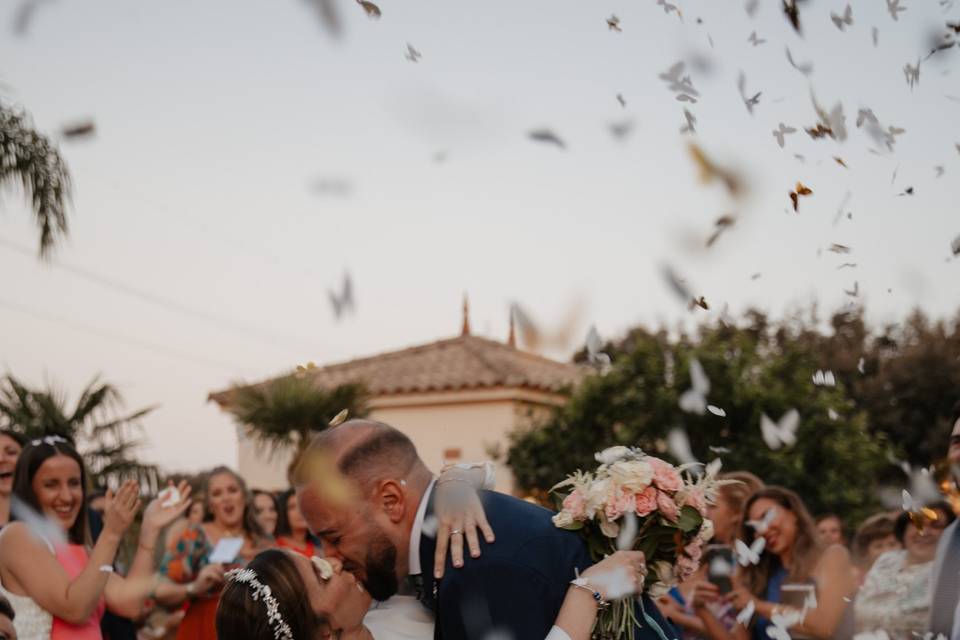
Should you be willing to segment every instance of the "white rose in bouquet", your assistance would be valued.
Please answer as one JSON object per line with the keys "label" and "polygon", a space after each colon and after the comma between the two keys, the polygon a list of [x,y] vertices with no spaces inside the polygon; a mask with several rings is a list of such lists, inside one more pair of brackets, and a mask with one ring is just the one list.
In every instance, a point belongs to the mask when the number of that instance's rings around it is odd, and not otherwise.
{"label": "white rose in bouquet", "polygon": [[595,454],[595,459],[602,464],[611,464],[625,458],[631,454],[630,448],[623,446],[613,446]]}
{"label": "white rose in bouquet", "polygon": [[640,460],[622,460],[612,464],[609,469],[610,476],[614,483],[627,490],[634,493],[640,493],[649,486],[653,480],[654,472],[652,466],[647,462]]}

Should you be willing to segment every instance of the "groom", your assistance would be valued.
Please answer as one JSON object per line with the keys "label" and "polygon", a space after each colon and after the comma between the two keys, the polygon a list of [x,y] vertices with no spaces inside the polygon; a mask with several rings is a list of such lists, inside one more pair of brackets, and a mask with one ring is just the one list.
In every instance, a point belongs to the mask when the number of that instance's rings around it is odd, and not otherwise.
{"label": "groom", "polygon": [[[303,459],[319,458],[333,461],[355,490],[353,499],[344,500],[342,491],[332,490],[329,480],[305,477],[305,465],[301,463],[297,480],[300,509],[312,532],[322,540],[325,556],[336,558],[363,583],[374,598],[382,601],[397,593],[402,585],[413,585],[422,603],[436,613],[435,638],[446,640],[482,640],[497,632],[515,640],[543,640],[550,632],[575,572],[591,565],[585,545],[576,534],[555,528],[549,511],[501,493],[480,492],[486,514],[497,541],[488,545],[481,540],[481,557],[466,559],[463,568],[453,569],[448,558],[442,581],[433,580],[435,543],[431,529],[435,480],[407,436],[386,424],[364,420],[352,420],[317,435]],[[660,615],[652,601],[644,595],[644,608],[670,638],[676,637],[672,628]],[[636,640],[661,640],[647,624],[635,633]]]}

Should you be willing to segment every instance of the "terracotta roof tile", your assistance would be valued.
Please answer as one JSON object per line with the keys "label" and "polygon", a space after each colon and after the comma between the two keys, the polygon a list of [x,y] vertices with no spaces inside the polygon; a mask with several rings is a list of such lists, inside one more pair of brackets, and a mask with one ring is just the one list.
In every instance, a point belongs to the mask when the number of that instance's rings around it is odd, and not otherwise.
{"label": "terracotta roof tile", "polygon": [[[578,382],[582,374],[575,365],[559,362],[521,351],[502,343],[479,337],[467,335],[314,369],[307,374],[319,387],[330,388],[348,382],[363,382],[373,396],[381,395],[496,387],[525,388],[549,392],[557,392]],[[229,390],[210,394],[210,398],[222,404],[227,401]]]}

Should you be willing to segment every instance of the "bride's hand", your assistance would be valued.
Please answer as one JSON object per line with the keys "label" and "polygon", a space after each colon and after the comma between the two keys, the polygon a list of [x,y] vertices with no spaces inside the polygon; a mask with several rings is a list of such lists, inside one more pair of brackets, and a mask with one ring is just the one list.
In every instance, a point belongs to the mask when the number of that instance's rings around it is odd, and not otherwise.
{"label": "bride's hand", "polygon": [[453,565],[458,568],[463,566],[464,550],[463,542],[465,536],[471,557],[479,557],[480,551],[478,532],[482,532],[487,543],[493,543],[495,539],[493,531],[488,522],[473,480],[469,474],[459,469],[450,469],[443,472],[436,486],[436,514],[438,522],[436,537],[437,542],[434,561],[434,577],[439,580],[443,575],[446,555],[449,549]]}
{"label": "bride's hand", "polygon": [[581,572],[580,576],[586,579],[589,585],[603,596],[604,600],[611,601],[626,597],[641,592],[647,572],[644,553],[640,551],[618,551]]}

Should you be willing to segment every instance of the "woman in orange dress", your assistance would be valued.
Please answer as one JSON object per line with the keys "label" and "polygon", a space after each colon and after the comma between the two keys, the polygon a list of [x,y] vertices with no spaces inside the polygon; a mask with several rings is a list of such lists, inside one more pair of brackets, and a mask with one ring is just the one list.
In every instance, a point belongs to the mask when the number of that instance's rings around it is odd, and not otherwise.
{"label": "woman in orange dress", "polygon": [[276,530],[277,537],[276,542],[277,546],[295,551],[309,558],[317,554],[317,549],[309,534],[307,523],[300,512],[294,489],[289,489],[278,496],[278,518]]}
{"label": "woman in orange dress", "polygon": [[[168,579],[156,588],[156,600],[166,607],[186,606],[185,615],[177,634],[179,640],[216,640],[215,617],[224,572],[228,569],[245,564],[258,552],[270,547],[270,541],[255,521],[248,491],[242,478],[227,467],[217,467],[211,472],[204,489],[210,521],[198,524],[191,524],[179,535],[168,540],[166,552],[159,571]],[[242,546],[237,556],[227,563],[212,563],[209,558],[219,542],[229,538],[243,538]]]}

